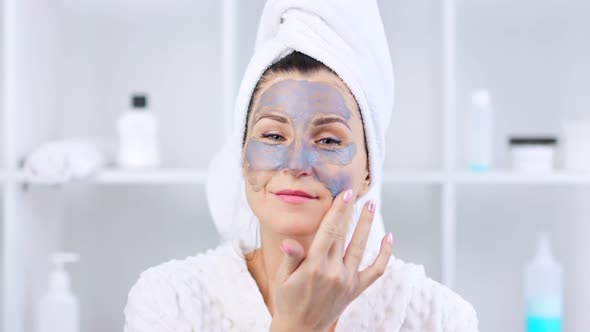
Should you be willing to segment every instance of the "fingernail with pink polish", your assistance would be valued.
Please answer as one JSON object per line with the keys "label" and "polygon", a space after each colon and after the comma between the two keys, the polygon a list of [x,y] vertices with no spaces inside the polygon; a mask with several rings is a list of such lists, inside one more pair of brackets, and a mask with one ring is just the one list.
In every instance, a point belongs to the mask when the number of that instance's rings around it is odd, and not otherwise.
{"label": "fingernail with pink polish", "polygon": [[387,241],[389,246],[391,247],[392,245],[393,240],[393,236],[392,233],[389,233],[387,236]]}
{"label": "fingernail with pink polish", "polygon": [[286,254],[289,255],[291,254],[291,251],[288,249],[290,248],[288,248],[282,244],[280,246],[281,251]]}
{"label": "fingernail with pink polish", "polygon": [[350,189],[346,191],[343,196],[343,200],[347,203],[350,202],[350,201],[352,197],[352,189]]}
{"label": "fingernail with pink polish", "polygon": [[375,200],[370,200],[369,202],[368,209],[370,213],[374,214],[376,209],[376,204]]}

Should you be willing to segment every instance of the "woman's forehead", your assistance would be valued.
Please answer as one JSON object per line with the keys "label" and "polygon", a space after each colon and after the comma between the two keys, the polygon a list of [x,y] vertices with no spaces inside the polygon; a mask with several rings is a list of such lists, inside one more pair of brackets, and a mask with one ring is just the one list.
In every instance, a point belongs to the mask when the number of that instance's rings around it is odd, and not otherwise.
{"label": "woman's forehead", "polygon": [[276,83],[264,91],[255,113],[262,113],[276,111],[281,111],[292,117],[300,117],[312,114],[310,113],[327,115],[329,114],[338,115],[345,119],[349,119],[352,111],[348,109],[344,97],[335,88],[324,82],[318,82],[303,80],[284,80]]}
{"label": "woman's forehead", "polygon": [[323,70],[312,74],[302,74],[297,72],[276,74],[262,84],[253,108],[253,113],[271,110],[278,110],[290,112],[288,108],[295,109],[299,112],[307,110],[317,112],[328,111],[332,113],[338,113],[343,117],[347,119],[351,116],[356,118],[359,113],[357,104],[353,96],[345,85],[335,74]]}

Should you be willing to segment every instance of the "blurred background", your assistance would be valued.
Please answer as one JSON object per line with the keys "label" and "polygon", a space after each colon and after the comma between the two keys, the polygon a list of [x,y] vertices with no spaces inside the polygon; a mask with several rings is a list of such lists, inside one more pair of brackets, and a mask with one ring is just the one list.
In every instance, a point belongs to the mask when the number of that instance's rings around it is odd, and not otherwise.
{"label": "blurred background", "polygon": [[[0,93],[0,206],[2,327],[5,332],[35,331],[37,308],[47,288],[52,252],[65,251],[79,253],[79,262],[67,265],[73,290],[80,302],[81,331],[121,331],[124,321],[123,310],[129,290],[144,269],[174,258],[182,259],[220,243],[208,210],[204,184],[208,162],[224,140],[232,104],[242,75],[252,53],[263,0],[0,0],[0,75],[2,82]],[[379,0],[396,78],[395,107],[389,133],[382,209],[387,229],[394,234],[394,252],[399,258],[424,265],[429,276],[448,285],[473,304],[478,313],[481,331],[523,331],[531,308],[526,306],[527,264],[535,256],[539,231],[549,236],[554,259],[561,265],[563,290],[546,293],[562,300],[563,331],[586,331],[590,325],[589,255],[590,251],[590,107],[587,84],[590,77],[590,3],[586,0],[411,0]],[[137,137],[152,139],[153,146],[137,145]]]}

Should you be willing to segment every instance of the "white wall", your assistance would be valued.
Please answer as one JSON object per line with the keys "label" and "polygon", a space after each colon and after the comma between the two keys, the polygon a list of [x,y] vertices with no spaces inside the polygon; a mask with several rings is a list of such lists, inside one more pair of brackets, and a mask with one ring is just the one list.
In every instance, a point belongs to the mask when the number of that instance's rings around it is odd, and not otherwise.
{"label": "white wall", "polygon": [[[485,87],[491,90],[496,108],[496,145],[495,154],[501,167],[509,166],[507,136],[522,133],[560,134],[561,121],[565,119],[590,120],[590,109],[587,96],[587,81],[590,74],[590,47],[587,36],[590,26],[588,18],[590,2],[582,0],[559,2],[549,0],[517,2],[507,0],[481,1],[460,1],[458,15],[458,88],[457,99],[459,107],[458,150],[465,146],[469,94],[473,88]],[[465,154],[459,154],[458,165],[465,165]]]}
{"label": "white wall", "polygon": [[[6,77],[4,76],[4,55],[5,51],[4,42],[4,24],[0,23],[0,78]],[[4,285],[4,262],[3,247],[0,241],[0,285]],[[4,151],[4,135],[0,133],[0,169],[4,169],[5,158]],[[4,132],[4,104],[0,102],[0,127]],[[0,186],[0,216],[3,216],[4,215],[3,208],[3,203],[4,185]],[[0,313],[4,312],[3,306],[4,304],[4,294],[3,289],[4,287],[0,286]],[[4,80],[0,79],[0,100],[4,100]],[[4,2],[0,0],[0,17],[4,18]],[[0,240],[4,238],[3,232],[5,227],[0,226]],[[0,224],[3,225],[3,218],[0,217]]]}
{"label": "white wall", "polygon": [[387,138],[388,147],[385,165],[389,169],[414,170],[440,170],[442,165],[442,60],[441,3],[429,1],[380,1],[379,4],[394,66],[395,84],[395,106]]}
{"label": "white wall", "polygon": [[69,136],[90,134],[115,137],[115,119],[129,106],[129,95],[135,91],[145,91],[150,94],[150,108],[160,119],[163,167],[204,167],[218,147],[223,136],[220,132],[220,70],[221,62],[219,24],[219,5],[214,1],[201,1],[168,10],[149,10],[151,2],[147,1],[139,7],[130,6],[103,13],[98,9],[90,10],[84,7],[64,12],[62,30],[64,45],[62,62],[61,107],[63,116],[62,135]]}

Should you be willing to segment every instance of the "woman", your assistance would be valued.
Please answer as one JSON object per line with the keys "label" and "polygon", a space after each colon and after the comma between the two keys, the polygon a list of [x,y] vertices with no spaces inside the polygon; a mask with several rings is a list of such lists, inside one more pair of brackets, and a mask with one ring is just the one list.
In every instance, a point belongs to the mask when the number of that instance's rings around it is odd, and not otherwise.
{"label": "woman", "polygon": [[[389,56],[377,6],[374,1],[277,1],[268,1],[262,16],[255,53],[245,74],[237,101],[234,133],[212,163],[208,192],[212,214],[225,242],[217,248],[184,260],[168,262],[144,272],[131,290],[126,310],[126,332],[173,331],[477,331],[477,317],[471,305],[447,288],[426,277],[422,268],[392,257],[392,234],[384,235],[378,206],[385,132],[392,104],[392,80]],[[248,221],[248,212],[254,217],[261,244],[245,250],[241,238],[246,233],[238,230]],[[239,164],[240,176],[238,197],[245,197],[243,202],[233,194],[232,167]],[[353,16],[358,25],[351,26]]]}

